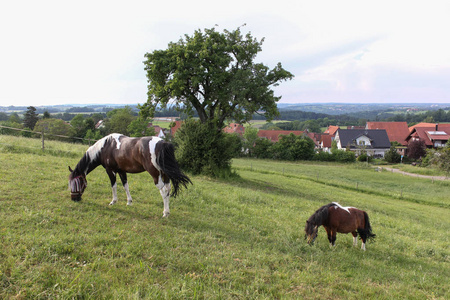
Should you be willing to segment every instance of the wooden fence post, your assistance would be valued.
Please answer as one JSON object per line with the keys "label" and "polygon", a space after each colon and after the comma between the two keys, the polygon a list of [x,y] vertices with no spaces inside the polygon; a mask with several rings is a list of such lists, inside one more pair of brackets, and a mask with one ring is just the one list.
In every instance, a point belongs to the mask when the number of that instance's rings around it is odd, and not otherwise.
{"label": "wooden fence post", "polygon": [[46,149],[45,148],[44,141],[44,129],[41,134],[42,136],[42,150]]}

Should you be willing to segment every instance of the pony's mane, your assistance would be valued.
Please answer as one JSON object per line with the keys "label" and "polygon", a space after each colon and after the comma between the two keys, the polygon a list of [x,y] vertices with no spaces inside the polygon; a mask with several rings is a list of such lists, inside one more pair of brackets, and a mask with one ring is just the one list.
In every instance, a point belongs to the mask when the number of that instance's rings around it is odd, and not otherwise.
{"label": "pony's mane", "polygon": [[313,215],[311,215],[307,222],[315,226],[319,226],[323,225],[323,223],[328,217],[328,208],[337,205],[334,203],[331,203],[324,205],[318,209],[316,211]]}

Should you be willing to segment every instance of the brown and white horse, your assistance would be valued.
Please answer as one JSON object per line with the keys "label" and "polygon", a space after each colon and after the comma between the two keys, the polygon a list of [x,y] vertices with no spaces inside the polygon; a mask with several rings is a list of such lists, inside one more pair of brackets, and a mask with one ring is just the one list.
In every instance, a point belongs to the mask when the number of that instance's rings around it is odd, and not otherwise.
{"label": "brown and white horse", "polygon": [[[127,173],[138,173],[146,171],[153,177],[154,183],[159,190],[163,200],[164,206],[163,217],[167,217],[170,213],[169,206],[169,200],[170,196],[176,197],[182,184],[186,189],[188,183],[193,183],[186,175],[182,173],[175,158],[173,145],[157,137],[152,137],[132,138],[119,134],[111,134],[96,142],[93,146],[89,147],[84,155],[73,170],[69,167],[71,173],[69,177],[69,187],[71,191],[71,199],[74,201],[80,201],[83,193],[87,185],[86,176],[100,164],[104,167],[110,179],[112,188],[113,198],[110,205],[114,204],[118,201],[117,192],[116,174],[119,174],[127,196],[127,205],[132,205],[132,200],[127,181]],[[171,182],[173,186],[172,194],[170,194],[171,188]]]}
{"label": "brown and white horse", "polygon": [[306,222],[305,231],[305,238],[307,238],[308,244],[312,244],[317,236],[318,232],[318,227],[323,226],[327,233],[329,242],[333,246],[335,245],[336,237],[336,233],[352,233],[353,237],[353,245],[357,246],[357,235],[359,235],[362,241],[361,249],[366,250],[365,244],[368,239],[373,239],[376,235],[372,233],[372,231],[368,216],[366,212],[353,207],[343,207],[336,202],[332,202],[319,208]]}

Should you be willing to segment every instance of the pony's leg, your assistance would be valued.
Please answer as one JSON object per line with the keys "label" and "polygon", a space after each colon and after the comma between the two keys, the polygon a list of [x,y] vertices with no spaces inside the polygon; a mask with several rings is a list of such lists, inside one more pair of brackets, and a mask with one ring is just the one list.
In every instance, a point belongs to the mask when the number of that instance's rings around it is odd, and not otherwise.
{"label": "pony's leg", "polygon": [[124,188],[127,196],[127,205],[132,205],[132,198],[130,193],[128,184],[127,180],[127,176],[126,172],[120,172],[119,175],[120,177]]}
{"label": "pony's leg", "polygon": [[358,229],[358,232],[362,241],[361,249],[365,251],[366,249],[365,245],[367,238],[367,237],[366,233],[362,230]]}
{"label": "pony's leg", "polygon": [[118,201],[117,192],[117,186],[116,177],[116,173],[110,170],[107,170],[107,173],[110,179],[111,183],[113,198],[109,205],[113,205],[114,204]]}
{"label": "pony's leg", "polygon": [[331,242],[332,246],[335,246],[336,236],[337,232],[336,231],[332,231],[332,233],[331,240],[332,238]]}
{"label": "pony's leg", "polygon": [[362,237],[362,242],[361,249],[365,251],[366,251],[365,242],[366,244],[366,238],[364,237]]}
{"label": "pony's leg", "polygon": [[357,246],[357,232],[352,232],[353,238],[353,246]]}
{"label": "pony's leg", "polygon": [[328,241],[329,239],[330,246],[334,246],[333,235],[333,233],[331,229],[327,227],[324,226],[327,233]]}

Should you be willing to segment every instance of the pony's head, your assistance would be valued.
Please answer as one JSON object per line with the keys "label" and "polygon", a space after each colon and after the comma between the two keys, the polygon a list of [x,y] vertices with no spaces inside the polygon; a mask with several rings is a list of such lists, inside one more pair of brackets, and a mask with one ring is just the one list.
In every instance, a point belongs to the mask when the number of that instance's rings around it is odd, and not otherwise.
{"label": "pony's head", "polygon": [[313,215],[312,214],[306,222],[305,231],[305,237],[307,240],[308,244],[313,244],[317,236],[319,227],[326,223],[329,215],[328,212],[329,207],[336,205],[332,203],[320,207]]}
{"label": "pony's head", "polygon": [[84,174],[78,174],[78,173],[74,171],[69,167],[69,171],[72,173],[69,176],[69,188],[71,192],[71,199],[74,201],[81,201],[82,199],[81,197],[84,191],[87,186],[87,182],[86,177]]}
{"label": "pony's head", "polygon": [[306,221],[305,232],[305,239],[307,239],[307,243],[309,244],[313,244],[318,234],[318,228],[319,226],[310,220],[311,218]]}

